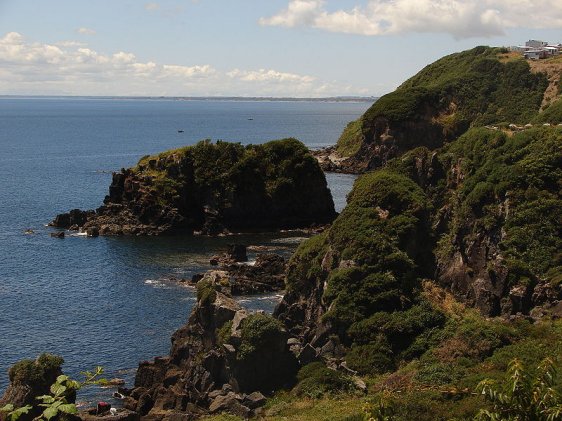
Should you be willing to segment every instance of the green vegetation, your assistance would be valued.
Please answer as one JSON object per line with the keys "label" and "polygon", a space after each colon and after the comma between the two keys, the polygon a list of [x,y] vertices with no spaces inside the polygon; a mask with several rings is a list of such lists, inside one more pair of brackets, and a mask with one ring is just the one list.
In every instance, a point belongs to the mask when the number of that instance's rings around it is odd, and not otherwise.
{"label": "green vegetation", "polygon": [[[558,99],[557,101],[551,104],[544,111],[534,118],[533,123],[539,123],[562,124],[562,99]],[[562,84],[558,86],[560,90]]]}
{"label": "green vegetation", "polygon": [[[37,402],[34,406],[30,404],[17,408],[11,402],[4,406],[0,410],[6,414],[6,421],[16,421],[21,418],[29,420],[31,414],[36,415],[32,421],[48,421],[55,419],[62,421],[74,419],[78,411],[74,401],[78,390],[85,386],[102,382],[99,378],[103,372],[102,367],[97,367],[95,372],[84,372],[85,381],[79,382],[71,379],[65,375],[58,375],[55,381],[49,388],[50,393],[34,397]],[[29,360],[24,360],[17,363],[10,369],[10,379],[14,384],[21,383],[28,385],[34,390],[40,390],[41,385],[35,382],[45,381],[45,377],[36,378],[44,369],[43,374],[50,377],[54,370],[60,372],[60,366],[64,360],[60,357],[47,354],[43,354],[34,362],[35,368],[29,369]],[[27,375],[31,377],[23,377]]]}
{"label": "green vegetation", "polygon": [[354,386],[352,380],[348,377],[337,371],[327,368],[322,362],[314,362],[301,368],[297,375],[298,383],[291,392],[297,396],[318,399],[325,395],[344,392],[350,392],[354,390]]}
{"label": "green vegetation", "polygon": [[241,360],[249,360],[263,349],[275,349],[280,337],[283,337],[283,325],[276,319],[270,315],[257,313],[249,316],[241,322],[241,343],[238,351],[237,358]]}
{"label": "green vegetation", "polygon": [[[365,136],[374,126],[377,118],[385,118],[394,132],[399,132],[410,123],[424,122],[429,131],[437,128],[441,133],[441,142],[452,140],[472,126],[482,126],[488,124],[513,123],[526,124],[537,116],[548,81],[544,74],[532,74],[528,64],[523,58],[504,60],[501,48],[477,47],[476,48],[447,56],[427,66],[392,92],[382,97],[370,107],[360,119],[348,125],[338,142],[337,151],[343,156],[353,156],[360,148],[363,142],[373,142],[372,135]],[[432,143],[427,136],[417,139],[406,139],[403,149],[407,149],[410,145],[419,146],[424,142]],[[544,117],[547,121],[552,118],[545,113]],[[415,135],[419,130],[403,136]],[[553,109],[551,114],[559,114]]]}
{"label": "green vegetation", "polygon": [[[435,151],[422,147],[411,150],[380,169],[359,178],[350,194],[347,206],[327,231],[304,242],[290,260],[287,281],[290,292],[306,297],[320,289],[326,310],[322,320],[331,327],[345,347],[347,366],[367,377],[371,392],[367,407],[372,419],[407,420],[472,420],[482,409],[490,414],[501,413],[500,402],[491,397],[504,389],[490,386],[493,382],[510,385],[510,363],[516,357],[527,367],[538,367],[543,358],[551,358],[553,367],[560,369],[562,350],[562,321],[547,319],[534,323],[521,319],[514,321],[483,317],[477,310],[467,308],[439,286],[435,276],[437,265],[445,265],[481,237],[495,254],[475,263],[470,255],[462,257],[467,275],[489,276],[509,289],[517,286],[529,292],[538,284],[559,288],[550,293],[560,297],[562,281],[561,235],[562,127],[537,127],[514,133],[482,127],[472,129],[451,143]],[[553,375],[548,387],[557,393],[562,391],[562,379]],[[531,384],[541,370],[531,370],[526,384]],[[489,378],[484,396],[477,385]],[[360,419],[356,413],[349,411],[350,419]],[[524,419],[498,416],[490,419]],[[382,392],[389,394],[381,401]],[[507,300],[505,291],[500,298]]]}
{"label": "green vegetation", "polygon": [[50,385],[51,380],[50,379],[60,373],[61,367],[64,362],[62,357],[46,353],[42,353],[36,360],[26,359],[22,360],[16,363],[9,369],[8,373],[10,382],[15,383],[24,383],[34,385],[34,387],[39,388]]}
{"label": "green vegetation", "polygon": [[499,384],[493,380],[483,380],[477,388],[493,406],[492,410],[482,409],[477,416],[477,420],[551,421],[562,420],[562,399],[555,389],[556,369],[553,359],[547,358],[539,364],[534,375],[526,370],[518,359],[512,360],[509,365],[507,378],[504,384]]}
{"label": "green vegetation", "polygon": [[202,141],[194,145],[164,152],[154,156],[144,156],[132,170],[140,181],[140,188],[148,201],[155,201],[158,206],[176,208],[186,219],[185,223],[199,229],[204,222],[206,212],[214,213],[216,221],[232,227],[257,229],[271,225],[282,227],[302,226],[312,222],[322,223],[329,222],[335,215],[332,199],[323,174],[318,164],[303,144],[295,139],[290,138],[257,145],[243,145],[239,143]]}
{"label": "green vegetation", "polygon": [[[453,237],[465,232],[489,232],[500,227],[506,232],[499,245],[505,258],[505,266],[509,269],[512,284],[535,282],[546,277],[548,272],[552,277],[557,273],[552,271],[561,265],[559,252],[562,242],[559,233],[561,224],[562,204],[558,184],[562,176],[562,130],[555,128],[541,128],[531,129],[509,136],[501,132],[482,129],[472,130],[447,147],[440,156],[445,167],[451,168],[447,177],[451,178],[455,163],[460,162],[460,168],[454,169],[465,175],[464,182],[447,197],[453,208],[453,216],[449,234]],[[507,202],[510,209],[508,215],[502,208]],[[436,250],[437,254],[446,255],[445,250]],[[447,247],[447,243],[440,243],[440,247]]]}
{"label": "green vegetation", "polygon": [[202,280],[196,283],[197,299],[198,303],[203,306],[207,306],[211,304],[215,301],[216,297],[216,291],[215,287],[210,280]]}
{"label": "green vegetation", "polygon": [[356,154],[359,150],[361,145],[360,139],[362,138],[362,127],[363,123],[361,119],[359,119],[349,123],[344,130],[339,140],[338,139],[337,149],[338,153],[342,156],[352,156]]}

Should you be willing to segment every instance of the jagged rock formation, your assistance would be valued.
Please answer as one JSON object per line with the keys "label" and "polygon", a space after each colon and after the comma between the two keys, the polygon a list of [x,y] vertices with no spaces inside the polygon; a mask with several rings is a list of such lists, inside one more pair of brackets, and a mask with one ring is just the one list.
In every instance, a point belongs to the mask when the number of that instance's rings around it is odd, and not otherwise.
{"label": "jagged rock formation", "polygon": [[206,140],[192,146],[141,159],[136,167],[115,173],[103,206],[94,211],[75,210],[57,216],[51,225],[62,228],[82,230],[90,235],[153,235],[183,232],[189,233],[198,232],[212,235],[227,231],[275,230],[281,228],[302,228],[331,222],[335,216],[333,201],[323,173],[304,145],[294,138],[257,145],[244,146],[220,141],[214,144]]}
{"label": "jagged rock formation", "polygon": [[266,402],[263,395],[294,383],[298,362],[287,344],[289,337],[282,325],[271,316],[258,313],[250,314],[220,290],[220,284],[213,284],[208,277],[198,283],[198,302],[186,324],[173,334],[170,355],[140,364],[135,381],[135,387],[126,399],[124,406],[152,419],[171,419],[178,416],[188,419],[205,413],[226,411],[246,418]]}
{"label": "jagged rock formation", "polygon": [[381,167],[389,160],[419,146],[435,149],[455,139],[471,127],[505,123],[527,124],[538,114],[549,82],[544,73],[532,73],[528,64],[524,59],[507,55],[504,49],[485,47],[476,48],[445,57],[428,66],[404,83],[395,91],[382,97],[361,117],[347,126],[340,138],[336,147],[318,153],[322,166],[325,170],[358,173]]}
{"label": "jagged rock formation", "polygon": [[285,281],[286,259],[279,255],[272,253],[261,253],[257,255],[255,263],[252,265],[229,263],[221,266],[219,270],[210,271],[204,274],[200,274],[194,275],[192,282],[196,282],[207,279],[214,285],[216,285],[229,295],[237,296],[242,295],[249,295],[277,291],[282,291],[285,287]]}

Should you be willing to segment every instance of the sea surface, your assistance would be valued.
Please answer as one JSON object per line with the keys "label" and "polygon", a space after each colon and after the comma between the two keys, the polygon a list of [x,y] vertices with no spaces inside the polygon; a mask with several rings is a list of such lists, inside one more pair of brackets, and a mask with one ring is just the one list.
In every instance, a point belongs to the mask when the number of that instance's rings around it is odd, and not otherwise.
{"label": "sea surface", "polygon": [[[131,385],[138,362],[169,353],[170,334],[185,322],[195,301],[194,291],[176,281],[209,268],[208,259],[232,242],[274,246],[288,256],[304,237],[302,233],[277,233],[217,238],[166,237],[162,238],[90,238],[69,235],[64,239],[51,238],[46,224],[57,214],[74,208],[91,209],[98,207],[107,193],[112,171],[134,165],[141,156],[189,144],[208,138],[247,143],[258,143],[286,137],[296,137],[312,149],[334,144],[347,123],[362,114],[370,104],[357,102],[195,101],[140,99],[50,98],[0,98],[0,394],[8,384],[7,368],[22,358],[33,358],[46,351],[65,357],[64,371],[73,376],[100,365],[106,369],[106,378],[121,377]],[[326,174],[338,210],[342,210],[354,176]],[[240,301],[249,308],[272,311],[280,297],[276,294],[256,297],[241,297]],[[111,391],[96,390],[83,392],[79,398],[90,401],[109,395]]]}

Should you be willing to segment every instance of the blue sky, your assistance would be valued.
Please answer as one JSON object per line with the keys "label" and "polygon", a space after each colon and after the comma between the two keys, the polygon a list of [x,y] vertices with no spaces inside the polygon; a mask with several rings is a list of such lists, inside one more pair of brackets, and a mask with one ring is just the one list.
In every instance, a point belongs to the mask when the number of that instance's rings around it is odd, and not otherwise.
{"label": "blue sky", "polygon": [[340,95],[378,96],[391,91],[405,79],[441,56],[478,45],[518,45],[530,38],[562,43],[562,2],[549,0],[239,0],[167,0],[157,1],[107,0],[0,0],[0,94],[202,96],[213,95],[318,97]]}

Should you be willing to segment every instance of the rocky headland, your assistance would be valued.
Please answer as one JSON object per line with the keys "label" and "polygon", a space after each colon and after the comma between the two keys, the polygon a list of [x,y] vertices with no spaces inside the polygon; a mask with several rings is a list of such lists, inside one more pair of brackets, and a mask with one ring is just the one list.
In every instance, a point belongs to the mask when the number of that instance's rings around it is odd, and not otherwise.
{"label": "rocky headland", "polygon": [[[510,56],[500,49],[481,47],[438,60],[379,101],[359,120],[350,124],[337,145],[337,154],[346,154],[347,164],[334,155],[329,161],[341,171],[368,172],[357,179],[345,208],[324,231],[302,242],[288,262],[265,254],[252,270],[236,262],[244,259],[241,249],[232,248],[227,256],[216,256],[217,269],[195,278],[198,300],[186,324],[173,334],[170,354],[139,365],[133,389],[122,389],[125,407],[146,420],[184,421],[226,413],[238,418],[349,420],[361,419],[422,420],[474,419],[481,410],[496,410],[480,391],[481,379],[494,386],[513,376],[512,363],[534,368],[546,361],[561,369],[562,341],[562,218],[562,116],[559,99],[542,108],[544,96],[552,76],[531,72],[527,62]],[[187,219],[178,201],[166,225],[149,218],[151,229],[189,227],[189,231],[218,232],[225,229],[246,227],[225,204],[237,200],[220,186],[220,196],[229,200],[213,200],[212,212],[200,211],[200,218]],[[242,294],[279,286],[282,280],[287,293],[272,315],[247,312],[232,297],[246,284]],[[119,174],[106,203],[141,219],[132,197],[149,197],[143,186],[141,196],[127,196],[136,190],[116,181],[158,167],[158,158],[145,158],[138,165],[143,168]],[[60,219],[86,229],[101,222],[105,211],[99,210],[79,221]],[[562,380],[551,375],[549,406],[559,405]],[[314,159],[292,140],[291,152],[304,157],[311,169]],[[530,121],[538,126],[515,131],[507,123],[521,124]],[[272,222],[271,206],[261,228],[288,224]],[[316,407],[328,408],[320,416]]]}
{"label": "rocky headland", "polygon": [[212,235],[228,232],[255,231],[272,231],[278,229],[302,228],[330,223],[336,216],[332,198],[322,171],[305,146],[295,139],[286,139],[258,145],[243,146],[235,143],[202,141],[195,145],[142,158],[136,166],[113,174],[113,179],[103,205],[96,210],[84,211],[76,209],[56,217],[50,225],[63,229],[81,230],[91,236],[104,235],[154,235],[180,233],[198,233]]}
{"label": "rocky headland", "polygon": [[[502,49],[481,46],[470,50],[446,56],[427,66],[392,92],[380,98],[357,120],[349,123],[335,146],[314,152],[324,170],[358,174],[384,166],[389,160],[419,146],[424,146],[430,149],[438,148],[456,139],[470,128],[490,125],[499,126],[551,123],[557,124],[560,116],[560,91],[557,87],[562,69],[562,62],[556,58],[535,63],[527,61],[515,54]],[[548,111],[539,117],[539,111]]]}

